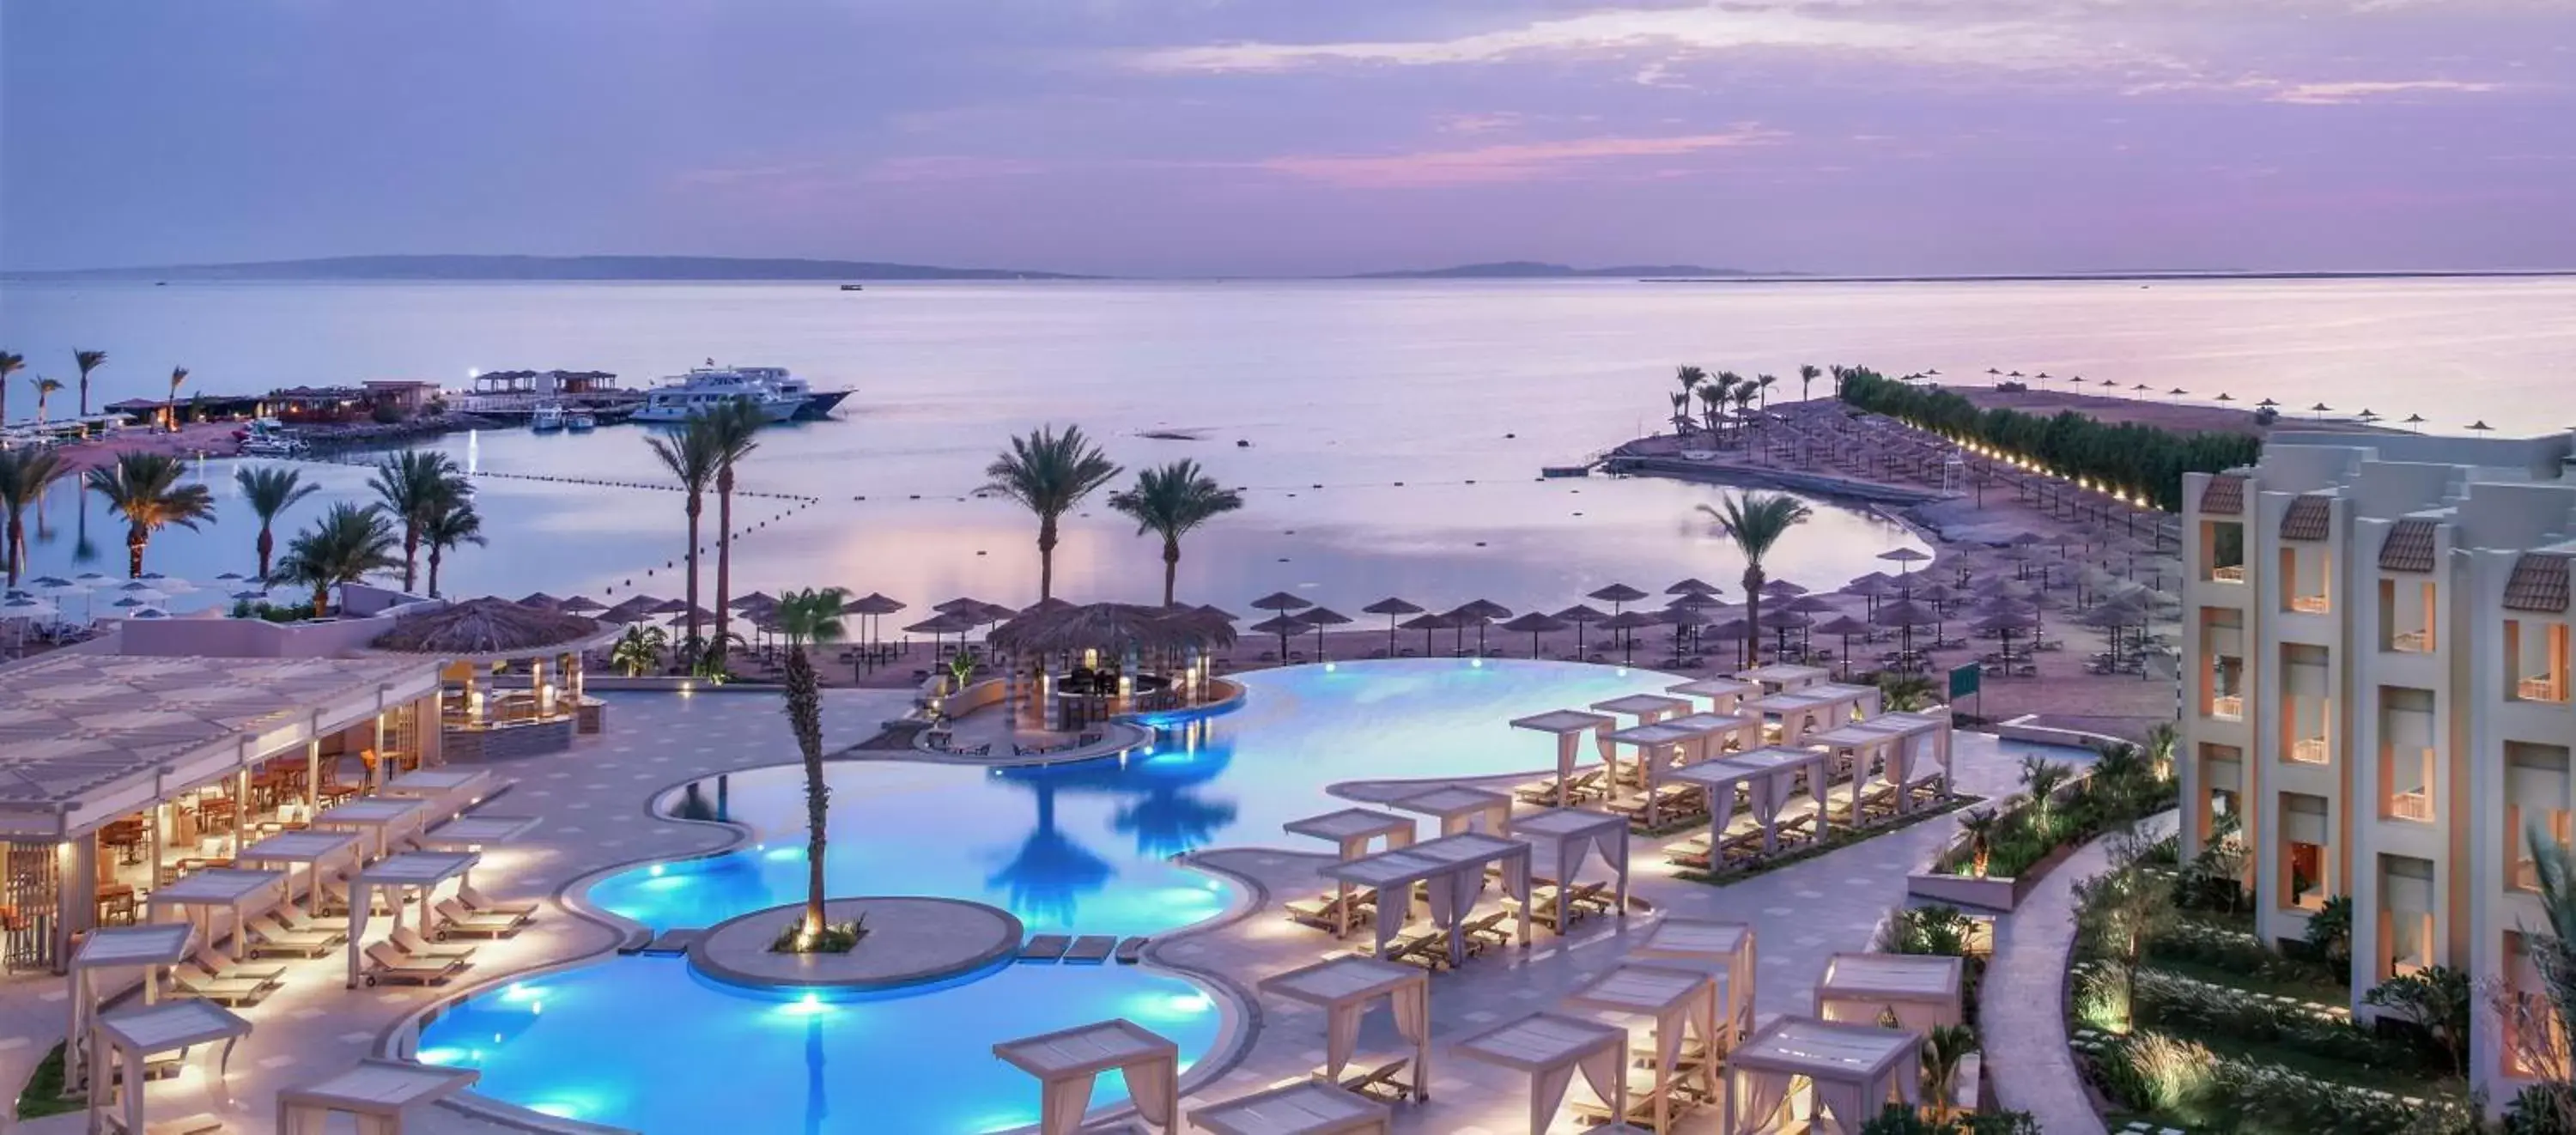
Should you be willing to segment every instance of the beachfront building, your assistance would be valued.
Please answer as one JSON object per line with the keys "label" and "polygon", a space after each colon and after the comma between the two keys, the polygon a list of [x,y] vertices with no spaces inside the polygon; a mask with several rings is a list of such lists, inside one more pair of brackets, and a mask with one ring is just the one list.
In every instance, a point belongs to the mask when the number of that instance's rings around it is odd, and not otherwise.
{"label": "beachfront building", "polygon": [[[2569,435],[2491,439],[2277,433],[2253,467],[2184,478],[2185,533],[2182,842],[2187,857],[2230,830],[2243,842],[2258,931],[2267,940],[2296,940],[2333,895],[2351,898],[2354,1012],[2370,1015],[2361,995],[2389,977],[2436,965],[2466,970],[2481,986],[2537,992],[2537,976],[2521,947],[2520,927],[2543,926],[2527,837],[2570,841],[2576,710],[2570,703],[2570,563],[2576,560],[2576,462]],[[2481,995],[2472,1078],[2498,1107],[2513,1097],[2519,1072],[2498,1020]]]}

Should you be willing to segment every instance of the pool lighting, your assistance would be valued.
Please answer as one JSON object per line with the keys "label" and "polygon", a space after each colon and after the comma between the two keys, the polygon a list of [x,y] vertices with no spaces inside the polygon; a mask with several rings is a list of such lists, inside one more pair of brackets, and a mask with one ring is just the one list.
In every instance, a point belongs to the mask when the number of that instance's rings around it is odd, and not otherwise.
{"label": "pool lighting", "polygon": [[529,1109],[538,1113],[561,1119],[579,1119],[582,1109],[575,1103],[557,1100],[541,1102],[529,1105]]}
{"label": "pool lighting", "polygon": [[769,850],[764,853],[763,858],[769,861],[789,861],[803,858],[806,850],[801,847],[789,846],[776,849]]}
{"label": "pool lighting", "polygon": [[547,991],[544,986],[525,982],[514,982],[505,989],[502,998],[505,1002],[516,1003],[536,1001],[542,998]]}
{"label": "pool lighting", "polygon": [[1175,1014],[1196,1016],[1206,1012],[1213,1008],[1213,1001],[1203,994],[1197,993],[1175,994],[1166,999],[1165,1009]]}
{"label": "pool lighting", "polygon": [[808,992],[799,999],[781,1005],[777,1011],[782,1015],[794,1018],[807,1018],[826,1015],[834,1011],[834,1007],[822,1000],[819,994]]}
{"label": "pool lighting", "polygon": [[1327,661],[1324,665],[1324,670],[1328,673],[1337,672],[1337,663]]}
{"label": "pool lighting", "polygon": [[653,864],[650,869],[650,876],[657,878],[662,877],[665,873],[665,865],[661,864]]}

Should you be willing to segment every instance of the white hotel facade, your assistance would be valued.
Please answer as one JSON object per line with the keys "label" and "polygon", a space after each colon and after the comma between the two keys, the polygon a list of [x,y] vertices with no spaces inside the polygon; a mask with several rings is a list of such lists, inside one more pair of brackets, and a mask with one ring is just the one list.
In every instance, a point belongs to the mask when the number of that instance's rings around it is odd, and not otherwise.
{"label": "white hotel facade", "polygon": [[[2368,1015],[2360,994],[2394,974],[2436,964],[2466,970],[2481,986],[2537,991],[2537,976],[2521,954],[2520,929],[2542,926],[2525,834],[2534,828],[2564,842],[2576,835],[2570,748],[2576,748],[2576,706],[2570,702],[2570,559],[2576,559],[2576,462],[2569,433],[2520,440],[2282,432],[2273,435],[2255,467],[2185,477],[2182,801],[2185,856],[2203,847],[2220,815],[2234,815],[2248,850],[2258,932],[2267,940],[2296,939],[2329,895],[2352,897],[2354,1012]],[[2498,1107],[2512,1098],[2520,1077],[2482,996],[2471,1073]]]}

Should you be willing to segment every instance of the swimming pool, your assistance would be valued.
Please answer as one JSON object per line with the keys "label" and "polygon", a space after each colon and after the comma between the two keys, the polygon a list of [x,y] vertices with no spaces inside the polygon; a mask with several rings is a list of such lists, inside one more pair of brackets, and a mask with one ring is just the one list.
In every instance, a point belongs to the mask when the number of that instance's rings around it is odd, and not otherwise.
{"label": "swimming pool", "polygon": [[[1012,909],[1033,930],[1151,936],[1219,916],[1236,900],[1232,884],[1171,863],[1172,855],[1206,846],[1323,847],[1281,833],[1281,823],[1345,804],[1323,791],[1336,782],[1491,775],[1553,766],[1553,738],[1508,727],[1509,718],[1665,687],[1678,679],[1649,671],[1546,662],[1432,659],[1307,666],[1242,675],[1248,696],[1237,711],[1165,727],[1153,750],[1111,760],[995,770],[898,762],[835,763],[826,873],[831,894],[939,894]],[[483,992],[422,1028],[421,1059],[482,1069],[481,1093],[547,1112],[648,1131],[978,1133],[1034,1123],[1036,1083],[989,1055],[997,1041],[1123,1015],[1170,1037],[1193,1063],[1223,1039],[1225,1013],[1209,992],[1182,978],[1125,967],[1005,967],[977,978],[888,997],[841,1000],[782,999],[701,980],[680,959],[616,958]],[[659,808],[748,825],[755,839],[723,856],[633,868],[597,882],[585,895],[592,904],[656,928],[709,926],[735,915],[803,898],[802,772],[779,765],[710,779],[666,794]],[[1116,1077],[1102,1078],[1095,1105],[1124,1099]]]}

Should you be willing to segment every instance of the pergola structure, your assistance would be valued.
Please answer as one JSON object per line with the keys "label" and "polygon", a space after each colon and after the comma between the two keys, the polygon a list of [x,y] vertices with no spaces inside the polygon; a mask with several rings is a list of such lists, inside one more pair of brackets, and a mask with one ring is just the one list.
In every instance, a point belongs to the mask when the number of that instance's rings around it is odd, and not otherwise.
{"label": "pergola structure", "polygon": [[1560,806],[1570,804],[1568,782],[1581,762],[1581,742],[1585,733],[1593,736],[1596,758],[1607,764],[1612,754],[1606,736],[1617,720],[1609,715],[1572,710],[1556,710],[1512,720],[1511,727],[1552,734],[1556,739],[1556,765],[1557,801]]}
{"label": "pergola structure", "polygon": [[1815,990],[1815,1016],[1826,1021],[1882,1026],[1892,1016],[1900,1028],[1927,1034],[1936,1026],[1960,1024],[1962,1017],[1964,959],[1955,956],[1866,953],[1832,955]]}
{"label": "pergola structure", "polygon": [[1739,678],[1714,677],[1675,684],[1667,688],[1667,693],[1709,700],[1708,712],[1731,715],[1736,713],[1742,702],[1750,698],[1762,696],[1766,692],[1760,683]]}
{"label": "pergola structure", "polygon": [[419,768],[386,781],[381,791],[384,796],[419,799],[427,802],[429,819],[453,818],[489,796],[496,786],[497,778],[488,769],[467,767]]}
{"label": "pergola structure", "polygon": [[1801,689],[1827,682],[1831,676],[1829,668],[1782,663],[1774,663],[1737,672],[1733,677],[1760,685],[1764,696]]}
{"label": "pergola structure", "polygon": [[284,871],[229,868],[206,868],[181,877],[177,881],[150,894],[149,901],[153,907],[170,906],[188,908],[187,917],[192,923],[202,919],[202,938],[209,943],[221,940],[215,931],[214,913],[219,910],[230,913],[231,956],[237,961],[244,951],[246,908],[255,904],[264,909],[277,901],[289,875]]}
{"label": "pergola structure", "polygon": [[1429,973],[1419,968],[1372,958],[1343,955],[1262,980],[1258,987],[1264,993],[1322,1008],[1326,1014],[1326,1059],[1322,1079],[1338,1086],[1356,1051],[1359,1032],[1366,1013],[1382,1000],[1388,1003],[1398,1035],[1413,1046],[1405,1081],[1414,1100],[1429,1099],[1430,1019]]}
{"label": "pergola structure", "polygon": [[[1373,842],[1383,838],[1388,851],[1411,846],[1416,838],[1416,820],[1369,809],[1353,807],[1289,822],[1282,826],[1289,834],[1303,835],[1335,843],[1339,860],[1346,862],[1366,857]],[[1349,935],[1351,883],[1338,880],[1332,904],[1338,918],[1337,936]]]}
{"label": "pergola structure", "polygon": [[1703,787],[1710,795],[1710,846],[1713,866],[1721,862],[1733,816],[1736,790],[1741,785],[1750,813],[1760,833],[1764,853],[1777,851],[1779,819],[1784,808],[1797,789],[1801,774],[1817,805],[1819,826],[1824,823],[1823,777],[1827,759],[1824,753],[1810,750],[1765,747],[1675,771],[1674,780]]}
{"label": "pergola structure", "polygon": [[1510,836],[1512,799],[1508,794],[1458,785],[1444,785],[1389,801],[1387,806],[1438,818],[1441,835],[1446,836],[1472,831],[1498,836]]}
{"label": "pergola structure", "polygon": [[1693,712],[1667,719],[1659,724],[1663,727],[1688,731],[1694,735],[1685,743],[1681,761],[1686,764],[1725,756],[1731,751],[1743,751],[1760,747],[1763,739],[1763,721],[1759,714]]}
{"label": "pergola structure", "polygon": [[[430,829],[419,838],[418,843],[424,850],[481,852],[487,846],[515,842],[540,823],[536,817],[470,814]],[[460,877],[461,881],[470,883],[470,871]]]}
{"label": "pergola structure", "polygon": [[1456,1042],[1451,1048],[1454,1054],[1526,1073],[1531,1083],[1528,1135],[1546,1135],[1573,1079],[1578,1073],[1613,1115],[1627,1114],[1626,1067],[1629,1044],[1628,1030],[1598,1022],[1549,1013],[1535,1013]]}
{"label": "pergola structure", "polygon": [[360,835],[344,831],[305,830],[284,832],[266,838],[244,849],[236,859],[243,864],[273,864],[287,876],[284,898],[291,908],[296,901],[297,890],[293,883],[294,866],[301,863],[305,867],[303,894],[307,896],[304,910],[309,911],[320,895],[326,870],[335,878],[342,872],[331,864],[345,856],[351,871],[358,866]]}
{"label": "pergola structure", "polygon": [[1558,808],[1523,815],[1514,822],[1514,836],[1531,844],[1534,871],[1556,887],[1552,925],[1561,935],[1568,924],[1568,904],[1578,870],[1596,849],[1613,874],[1617,915],[1626,918],[1630,877],[1628,823],[1622,816],[1580,809]]}
{"label": "pergola structure", "polygon": [[1192,1126],[1211,1135],[1386,1135],[1391,1132],[1392,1111],[1387,1105],[1320,1082],[1309,1081],[1293,1083],[1198,1108],[1191,1115]]}
{"label": "pergola structure", "polygon": [[[1673,769],[1687,765],[1705,753],[1709,736],[1720,728],[1704,723],[1685,725],[1673,719],[1614,731],[1606,735],[1612,745],[1633,748],[1638,790],[1643,794],[1642,820],[1649,829],[1658,825],[1663,802],[1660,789]],[[1610,797],[1617,798],[1619,776],[1613,762]]]}
{"label": "pergola structure", "polygon": [[480,858],[472,852],[405,852],[371,863],[351,882],[347,936],[347,988],[357,989],[361,981],[365,931],[370,919],[374,889],[390,891],[393,925],[398,931],[403,925],[403,911],[415,891],[420,900],[418,927],[424,937],[430,937],[431,892],[444,881],[463,876]]}
{"label": "pergola structure", "polygon": [[[1178,605],[1166,607],[1113,603],[1078,605],[1055,603],[1036,606],[994,627],[986,636],[987,647],[1010,655],[1003,668],[1004,700],[1016,725],[1059,730],[1070,721],[1110,715],[1148,710],[1188,708],[1208,703],[1219,688],[1210,676],[1210,652],[1231,647],[1237,639],[1231,619],[1211,608]],[[1057,659],[1068,663],[1061,675],[1050,667]]]}
{"label": "pergola structure", "polygon": [[1039,1079],[1041,1086],[1040,1135],[1072,1135],[1080,1129],[1098,1074],[1119,1071],[1141,1120],[1168,1135],[1179,1131],[1178,1055],[1176,1043],[1121,1018],[995,1044],[994,1055]]}
{"label": "pergola structure", "polygon": [[417,1108],[430,1105],[478,1082],[480,1073],[473,1069],[370,1058],[317,1083],[280,1091],[276,1099],[278,1135],[323,1135],[333,1114],[353,1116],[362,1135],[403,1135],[409,1115]]}
{"label": "pergola structure", "polygon": [[1731,1120],[1729,1135],[1746,1135],[1768,1129],[1783,1107],[1796,1105],[1792,1098],[1801,1080],[1810,1086],[1806,1109],[1812,1131],[1855,1135],[1891,1101],[1918,1102],[1921,1034],[1869,1026],[1834,1023],[1799,1017],[1781,1017],[1736,1048],[1728,1057],[1727,1112]]}
{"label": "pergola structure", "polygon": [[1876,687],[1822,683],[1767,696],[1745,704],[1745,710],[1777,719],[1776,745],[1797,746],[1810,734],[1830,729],[1846,722],[1879,713],[1882,695]]}
{"label": "pergola structure", "polygon": [[1631,947],[1627,955],[1630,960],[1679,962],[1724,975],[1723,1012],[1732,1022],[1734,1038],[1742,1038],[1750,1033],[1756,980],[1756,933],[1750,924],[1710,920],[1668,917],[1653,925],[1642,942]]}
{"label": "pergola structure", "polygon": [[146,1007],[158,1003],[160,976],[186,960],[197,944],[196,928],[187,923],[152,923],[143,925],[101,928],[91,933],[75,953],[68,966],[70,1011],[65,1054],[64,1085],[83,1083],[90,1019],[97,1011],[99,1001],[109,992],[101,975],[129,969],[141,970],[141,1000]]}
{"label": "pergola structure", "polygon": [[[117,1065],[122,1075],[100,1072],[89,1077],[89,1131],[115,1130],[125,1135],[140,1135],[157,1130],[205,1131],[222,1126],[210,1116],[199,1116],[147,1126],[145,1115],[146,1064],[155,1056],[223,1042],[210,1082],[210,1091],[221,1099],[229,1057],[236,1041],[252,1032],[250,1021],[202,999],[184,999],[104,1015],[91,1023],[91,1045],[100,1063]],[[109,1111],[111,1095],[115,1097],[115,1111]]]}
{"label": "pergola structure", "polygon": [[[1714,1099],[1717,1087],[1716,1066],[1722,1052],[1716,983],[1708,972],[1623,963],[1565,997],[1560,1004],[1565,1009],[1623,1014],[1647,1018],[1652,1038],[1653,1081],[1644,1115],[1650,1115],[1653,1131],[1671,1131],[1673,1095],[1677,1075],[1685,1069],[1699,1079],[1705,1096]],[[1700,1047],[1695,1054],[1686,1050],[1687,1039],[1695,1035]]]}
{"label": "pergola structure", "polygon": [[1412,915],[1416,883],[1425,883],[1432,924],[1447,932],[1447,959],[1453,968],[1463,960],[1464,943],[1455,931],[1476,904],[1489,863],[1502,866],[1504,892],[1518,902],[1517,941],[1524,947],[1530,942],[1530,844],[1472,832],[1433,839],[1410,847],[1325,866],[1320,873],[1341,882],[1373,888],[1377,891],[1376,948],[1382,955]]}
{"label": "pergola structure", "polygon": [[1612,698],[1594,703],[1589,707],[1596,712],[1633,717],[1636,725],[1648,725],[1692,711],[1695,705],[1687,699],[1646,693],[1639,693]]}
{"label": "pergola structure", "polygon": [[365,858],[372,860],[386,856],[390,851],[394,840],[406,832],[417,830],[430,814],[427,803],[415,798],[373,797],[352,800],[325,810],[315,816],[311,826],[317,829],[354,831],[366,836]]}
{"label": "pergola structure", "polygon": [[1838,765],[1851,773],[1857,799],[1858,787],[1875,769],[1896,794],[1895,806],[1899,812],[1910,810],[1911,789],[1919,784],[1934,783],[1945,797],[1951,789],[1953,728],[1947,713],[1890,712],[1835,727],[1805,738],[1806,744],[1824,746],[1833,754]]}

